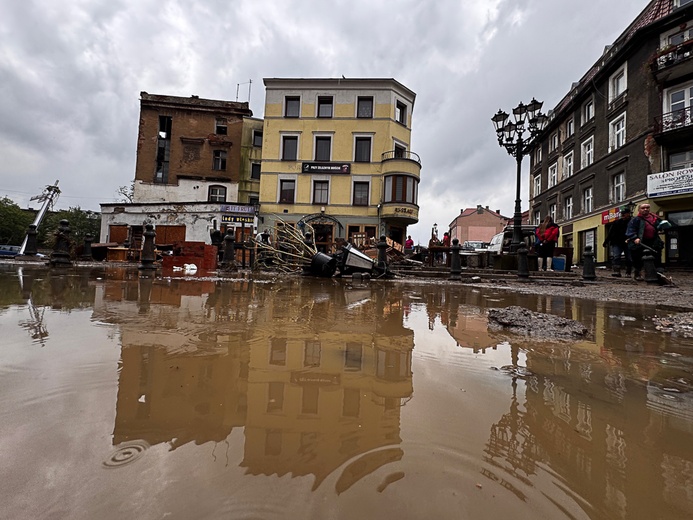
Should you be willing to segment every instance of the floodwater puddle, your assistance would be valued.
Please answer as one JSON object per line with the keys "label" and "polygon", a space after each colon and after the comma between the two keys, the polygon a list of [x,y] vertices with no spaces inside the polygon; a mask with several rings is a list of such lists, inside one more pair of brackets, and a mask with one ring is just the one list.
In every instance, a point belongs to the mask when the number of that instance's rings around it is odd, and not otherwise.
{"label": "floodwater puddle", "polygon": [[[10,518],[355,518],[586,518],[693,518],[693,339],[664,334],[651,322],[655,311],[647,306],[584,301],[554,296],[521,295],[461,286],[387,282],[353,285],[347,280],[298,278],[263,280],[176,276],[140,277],[137,270],[101,268],[54,271],[37,267],[0,266],[0,451],[3,461],[0,489],[4,512]],[[590,338],[573,341],[530,338],[488,329],[489,308],[515,306],[579,321],[591,330]]]}

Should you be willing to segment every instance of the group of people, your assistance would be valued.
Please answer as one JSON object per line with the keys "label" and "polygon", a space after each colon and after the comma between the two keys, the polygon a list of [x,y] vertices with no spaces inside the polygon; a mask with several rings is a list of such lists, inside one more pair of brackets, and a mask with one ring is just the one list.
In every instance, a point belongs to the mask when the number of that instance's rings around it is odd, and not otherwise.
{"label": "group of people", "polygon": [[630,276],[632,272],[634,280],[642,280],[643,257],[647,253],[651,253],[654,258],[656,268],[661,266],[661,252],[664,247],[664,243],[659,236],[662,219],[655,214],[651,212],[651,207],[649,203],[643,203],[638,206],[638,216],[632,217],[630,208],[624,207],[620,212],[620,218],[612,224],[603,245],[610,245],[611,249],[613,271],[612,276],[621,277],[622,256],[625,267],[625,275]]}
{"label": "group of people", "polygon": [[[631,210],[627,207],[622,208],[620,212],[620,218],[612,224],[604,242],[604,247],[610,246],[611,250],[613,271],[612,276],[621,277],[622,264],[625,264],[625,276],[631,276],[631,272],[635,280],[642,280],[643,256],[649,252],[654,256],[656,268],[661,266],[661,254],[664,244],[659,235],[662,219],[652,212],[650,203],[643,203],[638,206],[638,213],[637,217],[632,217]],[[535,247],[538,257],[539,270],[551,269],[553,257],[559,235],[559,229],[551,217],[547,216],[542,223],[535,231],[536,240]]]}

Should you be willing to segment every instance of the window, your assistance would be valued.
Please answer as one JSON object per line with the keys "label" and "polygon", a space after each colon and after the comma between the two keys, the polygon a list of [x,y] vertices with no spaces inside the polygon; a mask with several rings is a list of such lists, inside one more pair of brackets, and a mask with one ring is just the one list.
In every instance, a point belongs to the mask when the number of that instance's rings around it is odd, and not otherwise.
{"label": "window", "polygon": [[320,341],[312,340],[306,340],[304,348],[304,367],[319,367],[321,360],[321,345]]}
{"label": "window", "polygon": [[301,413],[308,414],[318,414],[318,405],[319,399],[320,387],[315,385],[304,385],[302,388],[302,400]]}
{"label": "window", "polygon": [[566,138],[568,138],[574,135],[574,119],[572,118],[566,122]]}
{"label": "window", "polygon": [[154,180],[155,183],[167,183],[168,179],[171,137],[172,121],[172,116],[159,116],[159,129],[157,145],[156,168]]}
{"label": "window", "polygon": [[591,137],[582,143],[581,148],[581,167],[584,168],[592,164],[594,160],[593,137]]}
{"label": "window", "polygon": [[395,144],[394,149],[394,157],[397,158],[405,158],[406,154],[406,149],[405,147],[398,144]]}
{"label": "window", "polygon": [[540,163],[542,160],[542,149],[540,144],[535,150],[534,153],[534,161],[535,165]]}
{"label": "window", "polygon": [[564,219],[568,220],[572,219],[573,215],[573,198],[572,196],[568,196],[564,198],[563,213]]}
{"label": "window", "polygon": [[394,175],[385,178],[385,185],[384,202],[403,202],[417,204],[418,193],[418,182],[415,178],[403,175]]}
{"label": "window", "polygon": [[625,200],[626,196],[626,192],[625,173],[620,173],[613,176],[612,187],[613,202],[617,203]]}
{"label": "window", "polygon": [[298,141],[298,136],[282,136],[282,160],[291,161],[297,161]]}
{"label": "window", "polygon": [[555,133],[551,135],[549,143],[549,152],[551,152],[555,151],[558,147],[559,141],[559,137],[558,132],[555,132]]}
{"label": "window", "polygon": [[259,195],[255,195],[253,196],[249,196],[249,204],[251,205],[258,206],[259,204]]}
{"label": "window", "polygon": [[593,187],[588,187],[583,190],[582,204],[582,208],[584,213],[588,213],[592,212],[593,208]]}
{"label": "window", "polygon": [[330,96],[319,96],[317,106],[317,117],[322,118],[329,118],[333,117],[333,98]]}
{"label": "window", "polygon": [[354,158],[355,162],[371,162],[371,137],[355,137],[355,156]]}
{"label": "window", "polygon": [[591,100],[586,103],[583,106],[582,116],[583,114],[582,122],[583,126],[585,124],[594,118],[594,102]]}
{"label": "window", "polygon": [[226,195],[227,191],[226,187],[213,185],[209,187],[208,194],[208,202],[226,202]]}
{"label": "window", "polygon": [[556,220],[556,204],[554,203],[549,206],[549,214],[554,221]]}
{"label": "window", "polygon": [[572,151],[564,156],[563,171],[563,175],[565,179],[572,176],[574,171],[573,162],[573,156],[574,158]]}
{"label": "window", "polygon": [[261,175],[261,164],[259,163],[252,163],[251,166],[251,179],[255,180],[259,180]]}
{"label": "window", "polygon": [[296,96],[287,96],[285,99],[285,111],[284,116],[288,118],[296,118],[300,117],[300,97]]}
{"label": "window", "polygon": [[627,77],[626,64],[612,75],[609,81],[609,102],[613,101],[624,93],[627,87]]}
{"label": "window", "polygon": [[397,100],[395,110],[395,117],[396,121],[406,126],[407,122],[407,106],[403,103]]}
{"label": "window", "polygon": [[356,388],[350,389],[344,389],[342,409],[342,416],[347,417],[358,417],[360,412],[360,401],[361,393],[360,389]]}
{"label": "window", "polygon": [[533,214],[533,225],[537,226],[541,224],[541,214],[539,210],[535,210]]}
{"label": "window", "polygon": [[693,115],[691,111],[693,106],[693,84],[688,84],[682,88],[678,87],[674,89],[669,90],[667,98],[670,112],[666,118],[665,124],[665,128],[670,129],[691,125],[693,122]]}
{"label": "window", "polygon": [[270,382],[268,385],[268,389],[267,412],[280,411],[283,409],[284,393],[284,383],[278,382]]}
{"label": "window", "polygon": [[541,192],[541,174],[534,176],[533,181],[533,187],[534,185],[533,193],[534,197],[537,197]]}
{"label": "window", "polygon": [[557,181],[557,163],[553,163],[550,167],[549,165],[548,174],[548,188],[550,188],[556,185]]}
{"label": "window", "polygon": [[314,159],[317,161],[331,161],[331,143],[332,139],[331,136],[315,136],[315,148]]}
{"label": "window", "polygon": [[693,151],[687,151],[689,152],[684,152],[672,154],[669,155],[669,170],[675,170],[689,168],[693,168]]}
{"label": "window", "polygon": [[270,351],[269,364],[273,365],[284,366],[286,365],[287,346],[287,342],[286,338],[272,338],[270,345]]}
{"label": "window", "polygon": [[213,150],[213,170],[222,171],[226,170],[226,166],[227,152],[223,150]]}
{"label": "window", "polygon": [[693,0],[674,0],[674,7],[681,7],[690,3],[693,2]]}
{"label": "window", "polygon": [[295,189],[295,180],[280,180],[280,194],[279,203],[285,203],[292,204],[294,203]]}
{"label": "window", "polygon": [[262,147],[263,136],[263,132],[261,131],[254,130],[253,133],[253,146],[258,147]]}
{"label": "window", "polygon": [[347,342],[346,346],[345,355],[345,370],[361,370],[363,348],[361,343],[351,342]]}
{"label": "window", "polygon": [[361,97],[359,96],[357,100],[357,118],[373,118],[373,97]]}
{"label": "window", "polygon": [[313,186],[313,204],[328,204],[329,192],[329,181],[314,181]]}
{"label": "window", "polygon": [[215,130],[215,134],[220,135],[227,135],[227,122],[225,118],[218,118],[216,119]]}
{"label": "window", "polygon": [[626,139],[626,115],[625,113],[610,123],[610,152],[622,147],[625,143]]}
{"label": "window", "polygon": [[369,206],[369,196],[370,186],[368,182],[362,182],[358,181],[353,183],[353,206]]}

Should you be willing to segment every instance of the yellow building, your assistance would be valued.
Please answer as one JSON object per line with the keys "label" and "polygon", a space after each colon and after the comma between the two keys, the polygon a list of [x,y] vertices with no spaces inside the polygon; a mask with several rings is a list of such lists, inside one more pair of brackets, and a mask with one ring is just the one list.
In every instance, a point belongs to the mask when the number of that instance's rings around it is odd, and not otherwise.
{"label": "yellow building", "polygon": [[272,227],[279,218],[293,225],[311,224],[315,230],[315,241],[321,250],[330,251],[339,239],[355,241],[360,237],[375,237],[384,235],[401,244],[405,241],[407,226],[418,222],[418,188],[421,166],[419,156],[410,150],[412,115],[416,94],[393,79],[299,79],[265,78],[266,94],[260,190],[260,226]]}

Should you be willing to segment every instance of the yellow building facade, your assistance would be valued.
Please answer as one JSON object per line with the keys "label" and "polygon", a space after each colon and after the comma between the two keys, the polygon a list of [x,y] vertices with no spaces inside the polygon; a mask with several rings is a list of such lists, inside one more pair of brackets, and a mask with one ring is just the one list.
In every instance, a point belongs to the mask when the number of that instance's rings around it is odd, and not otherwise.
{"label": "yellow building facade", "polygon": [[352,241],[384,235],[401,244],[406,240],[406,227],[419,221],[418,190],[421,166],[419,156],[411,151],[411,122],[416,94],[394,79],[297,79],[265,78],[266,93],[260,190],[260,226],[271,227],[280,219],[292,225],[311,224],[315,230],[315,242],[321,250],[331,251],[340,240]]}

